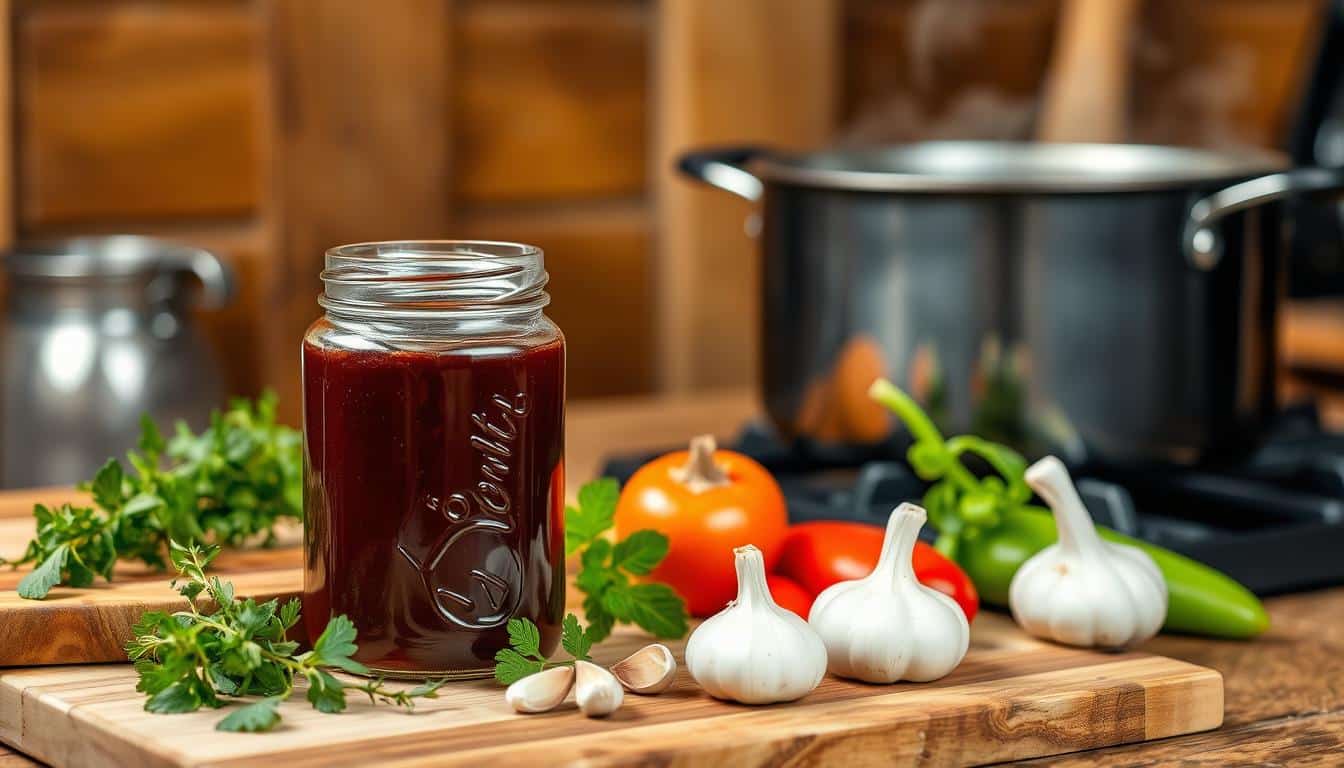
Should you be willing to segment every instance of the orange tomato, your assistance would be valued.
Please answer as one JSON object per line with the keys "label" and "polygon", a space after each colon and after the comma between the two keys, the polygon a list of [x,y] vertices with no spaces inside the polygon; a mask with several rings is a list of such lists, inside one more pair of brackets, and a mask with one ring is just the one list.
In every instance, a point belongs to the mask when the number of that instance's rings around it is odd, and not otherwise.
{"label": "orange tomato", "polygon": [[669,554],[648,578],[671,585],[686,601],[688,611],[695,616],[710,616],[721,609],[737,595],[733,549],[751,543],[761,550],[768,571],[778,557],[787,525],[786,503],[777,484],[768,471],[754,460],[733,451],[716,450],[712,436],[693,438],[690,451],[677,451],[658,458],[641,467],[623,487],[615,513],[615,534],[622,538],[640,529],[654,529],[669,537]]}
{"label": "orange tomato", "polygon": [[815,597],[793,580],[781,575],[772,573],[767,575],[767,585],[774,601],[780,607],[793,612],[806,620]]}

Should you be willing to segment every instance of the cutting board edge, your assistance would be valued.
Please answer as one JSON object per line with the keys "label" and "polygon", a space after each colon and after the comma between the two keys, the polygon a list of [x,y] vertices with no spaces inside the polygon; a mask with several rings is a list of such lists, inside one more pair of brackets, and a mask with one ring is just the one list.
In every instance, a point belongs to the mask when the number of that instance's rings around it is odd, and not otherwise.
{"label": "cutting board edge", "polygon": [[[922,702],[901,702],[911,691],[811,706],[804,722],[793,721],[788,705],[633,727],[628,733],[636,748],[614,749],[610,740],[595,744],[589,734],[565,735],[528,744],[529,757],[541,753],[557,758],[557,764],[625,765],[634,762],[694,766],[706,761],[736,765],[774,764],[782,759],[835,760],[880,750],[889,764],[957,764],[1043,757],[1212,729],[1222,722],[1223,680],[1218,671],[1157,655],[1122,661],[1110,661],[1016,679],[1019,684],[1033,677],[1047,690],[1062,672],[1082,672],[1084,677],[1063,686],[1057,694],[1012,694],[985,710],[978,698],[998,681],[969,685],[965,691],[945,691],[948,700],[927,710]],[[45,690],[40,678],[22,688],[0,685],[0,739],[55,765],[99,765],[111,759],[146,765],[195,765],[198,761],[168,745],[125,741],[109,735],[109,721],[95,713],[66,705],[54,690]],[[399,765],[507,763],[520,758],[513,744],[450,753],[388,754],[379,764]],[[26,735],[23,726],[28,707],[65,709],[64,727]],[[263,754],[297,768],[321,759],[321,749]],[[393,746],[406,750],[418,740],[430,745],[442,733],[424,732]],[[213,765],[255,764],[255,757],[215,758],[203,760]],[[357,743],[333,743],[329,747],[339,752],[359,748]],[[1000,733],[1014,737],[987,743],[984,735]],[[1161,728],[1161,720],[1185,713]],[[1141,701],[1142,713],[1128,712]],[[1087,689],[1089,680],[1102,682]],[[1142,722],[1129,722],[1139,713]]]}
{"label": "cutting board edge", "polygon": [[[1191,668],[1190,677],[1179,685],[1169,684],[1159,689],[1146,691],[1147,700],[1145,708],[1147,718],[1144,741],[1213,730],[1222,727],[1225,715],[1225,683],[1223,674],[1217,670],[1192,663],[1166,657],[1159,657]],[[1178,705],[1182,692],[1201,705],[1191,710],[1183,711]]]}
{"label": "cutting board edge", "polygon": [[[1155,712],[1147,707],[1152,691],[1162,692],[1166,705],[1190,704],[1196,712],[1208,712],[1212,702],[1200,702],[1198,697],[1216,690],[1217,722],[1222,720],[1222,676],[1214,670],[1156,655],[1136,660],[1168,668],[1137,681],[1117,679],[1101,690],[1068,690],[1061,695],[1074,698],[1068,711],[1040,711],[1035,719],[1017,719],[1006,727],[1017,730],[1037,728],[1055,734],[1076,718],[1074,741],[1047,741],[1019,738],[1001,741],[996,747],[981,741],[964,741],[966,732],[937,732],[947,724],[975,721],[982,727],[993,727],[994,716],[984,713],[961,718],[944,714],[938,720],[908,708],[893,713],[884,709],[909,691],[848,702],[832,702],[811,708],[806,722],[751,723],[751,728],[734,729],[714,741],[713,726],[752,719],[755,709],[723,716],[716,724],[700,718],[639,728],[633,739],[641,746],[637,751],[617,752],[585,741],[589,735],[570,735],[529,744],[529,754],[542,753],[556,758],[555,765],[613,766],[654,764],[662,766],[701,765],[765,766],[798,761],[808,764],[828,764],[866,757],[870,762],[873,750],[881,750],[885,765],[966,765],[1053,756],[1217,728],[1211,719],[1192,718],[1169,728],[1154,729]],[[507,745],[425,757],[379,755],[379,764],[389,767],[511,765],[522,758]],[[1096,738],[1108,723],[1093,723],[1099,702],[1104,713],[1117,700],[1142,692],[1143,717],[1126,736]],[[839,724],[836,717],[854,710],[872,710],[869,721],[858,726]],[[1029,710],[1040,703],[1024,699],[998,702],[1010,722],[1019,703]],[[267,756],[299,767],[321,764],[293,753]],[[1103,662],[1071,671],[1091,670],[1104,676],[1107,669],[1123,662]],[[660,741],[674,740],[677,735],[694,737],[695,741],[660,747]],[[247,760],[210,761],[219,766],[255,764]],[[972,711],[976,706],[965,702],[960,706]],[[1119,717],[1113,725],[1123,731]]]}
{"label": "cutting board edge", "polygon": [[[187,600],[170,589],[168,577],[159,579],[120,583],[115,586],[79,589],[63,588],[50,601],[26,601],[34,604],[11,614],[0,630],[0,669],[69,664],[91,664],[126,661],[123,647],[132,637],[131,629],[143,613],[150,610],[177,611],[187,608]],[[241,587],[240,593],[261,600],[276,598],[283,600],[299,596],[302,579],[302,568],[288,566],[283,568],[259,569],[247,574],[231,573],[227,577]],[[47,638],[61,632],[80,649],[78,658],[64,647],[45,642],[34,644],[32,638]],[[117,602],[100,602],[98,598],[114,594]]]}

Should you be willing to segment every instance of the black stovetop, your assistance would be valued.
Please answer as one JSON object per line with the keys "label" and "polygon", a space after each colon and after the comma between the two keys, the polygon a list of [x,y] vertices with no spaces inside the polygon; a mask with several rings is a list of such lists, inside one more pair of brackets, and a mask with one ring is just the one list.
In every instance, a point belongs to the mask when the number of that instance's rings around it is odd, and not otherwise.
{"label": "black stovetop", "polygon": [[[1299,407],[1286,411],[1272,438],[1242,466],[1220,469],[1155,469],[1123,471],[1101,467],[1082,468],[1075,474],[1080,494],[1096,522],[1200,560],[1230,575],[1260,595],[1344,583],[1344,435],[1322,432],[1314,408]],[[919,501],[926,487],[891,446],[868,449],[825,449],[785,444],[766,428],[751,423],[729,447],[756,458],[776,476],[788,500],[790,520],[841,519],[884,524],[892,508],[903,501]],[[655,454],[616,457],[607,462],[604,473],[624,481]]]}

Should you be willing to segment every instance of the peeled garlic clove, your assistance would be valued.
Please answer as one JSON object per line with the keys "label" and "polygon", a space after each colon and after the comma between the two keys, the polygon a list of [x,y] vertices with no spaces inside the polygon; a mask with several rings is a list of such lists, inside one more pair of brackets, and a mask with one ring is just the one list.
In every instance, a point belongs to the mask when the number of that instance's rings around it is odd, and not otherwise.
{"label": "peeled garlic clove", "polygon": [[575,681],[575,669],[568,666],[560,666],[545,670],[539,673],[533,674],[516,681],[507,688],[505,696],[506,701],[517,713],[540,713],[552,710],[564,701]]}
{"label": "peeled garlic clove", "polygon": [[775,605],[767,586],[762,553],[756,547],[748,545],[734,550],[738,587],[738,597],[721,611],[703,622],[692,634],[687,643],[685,658],[690,675],[713,697],[749,704],[766,704],[800,699],[818,686],[826,671],[826,650],[816,632],[799,616]]}
{"label": "peeled garlic clove", "polygon": [[664,644],[650,644],[612,666],[610,671],[626,689],[636,694],[649,695],[660,693],[670,686],[675,675],[677,665],[672,653]]}
{"label": "peeled garlic clove", "polygon": [[826,645],[829,671],[838,676],[876,683],[893,683],[899,681],[927,682],[947,675],[961,662],[969,646],[969,625],[961,608],[950,597],[920,583],[913,572],[913,552],[919,531],[928,516],[923,508],[906,502],[891,512],[878,562],[869,576],[835,584],[818,594],[808,618]]}
{"label": "peeled garlic clove", "polygon": [[623,700],[623,690],[619,681],[608,671],[592,663],[580,660],[575,662],[576,681],[575,686],[576,701],[581,711],[588,717],[604,717],[619,708]]}
{"label": "peeled garlic clove", "polygon": [[1014,619],[1030,634],[1070,645],[1111,648],[1127,647],[1152,637],[1161,628],[1168,606],[1168,589],[1162,574],[1150,556],[1135,546],[1102,541],[1062,462],[1052,456],[1041,459],[1026,470],[1026,481],[1052,508],[1060,539],[1022,564],[1010,583],[1009,602]]}

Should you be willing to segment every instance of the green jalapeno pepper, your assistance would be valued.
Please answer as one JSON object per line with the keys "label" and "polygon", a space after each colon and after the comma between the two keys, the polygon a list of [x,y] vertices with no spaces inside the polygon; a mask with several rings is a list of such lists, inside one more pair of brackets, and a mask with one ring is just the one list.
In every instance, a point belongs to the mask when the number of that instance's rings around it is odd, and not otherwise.
{"label": "green jalapeno pepper", "polygon": [[[1025,460],[1010,448],[969,435],[945,439],[912,398],[884,379],[873,384],[870,395],[895,413],[904,422],[915,441],[907,454],[912,467],[921,478],[932,483],[923,500],[931,522],[940,532],[936,546],[963,566],[984,601],[1006,606],[1011,579],[1023,562],[1057,540],[1056,525],[1049,511],[1029,504],[1033,494],[1024,482]],[[1165,630],[1229,638],[1250,638],[1266,630],[1270,621],[1260,601],[1250,591],[1223,573],[1178,554],[1099,526],[1098,531],[1105,540],[1137,546],[1151,556],[1164,576],[1170,593]],[[964,466],[961,456],[976,455],[994,469],[997,476],[977,477]]]}

